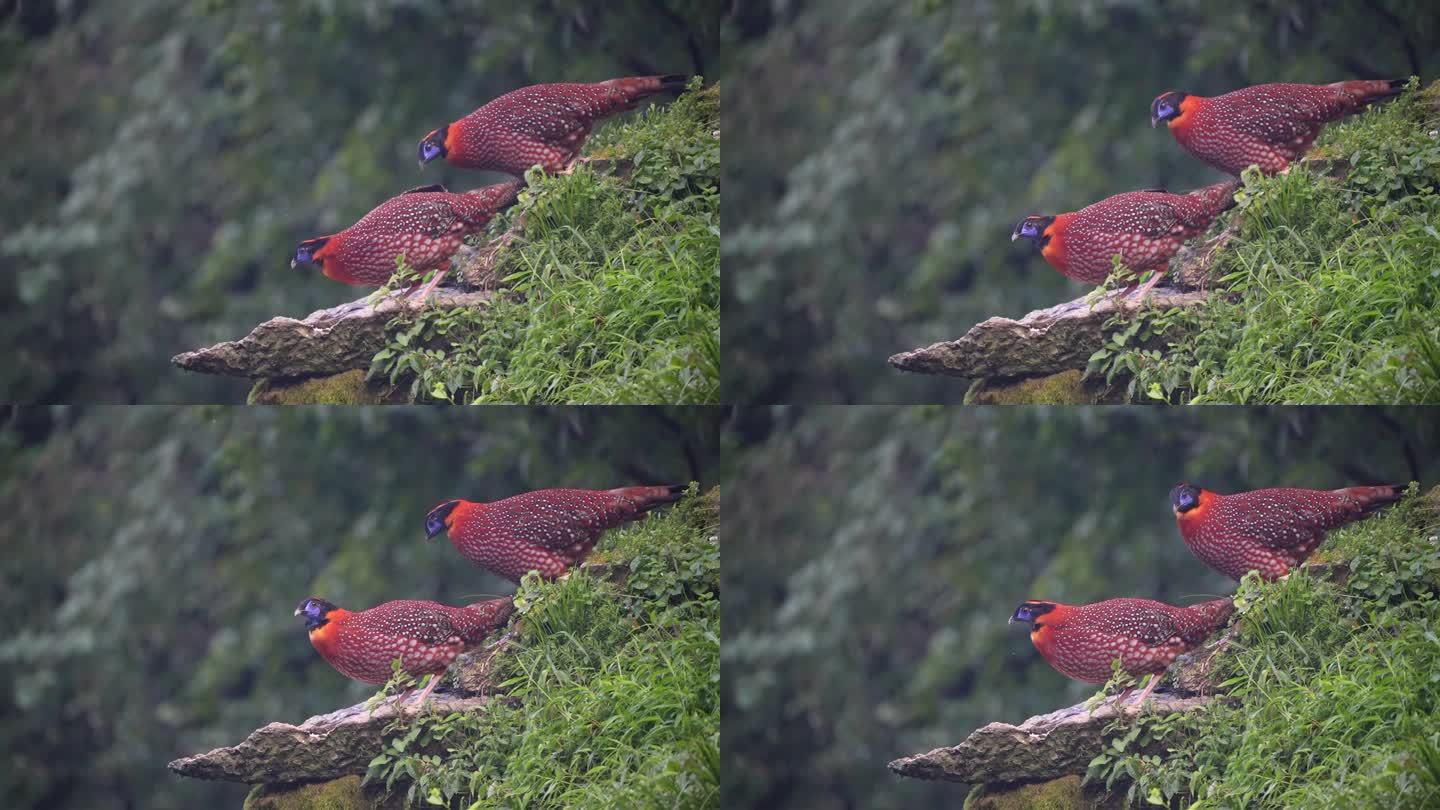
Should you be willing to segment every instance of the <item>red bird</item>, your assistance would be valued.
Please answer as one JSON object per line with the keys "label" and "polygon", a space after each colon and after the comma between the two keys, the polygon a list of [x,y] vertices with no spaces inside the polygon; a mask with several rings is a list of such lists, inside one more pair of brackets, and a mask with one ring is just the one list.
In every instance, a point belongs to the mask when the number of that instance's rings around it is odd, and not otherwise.
{"label": "red bird", "polygon": [[604,531],[637,519],[650,510],[681,498],[686,488],[682,485],[629,487],[607,490],[547,489],[524,493],[490,503],[450,500],[434,508],[426,517],[427,540],[448,530],[451,543],[470,561],[516,583],[531,569],[547,579],[555,579],[579,563],[589,554]]}
{"label": "red bird", "polygon": [[343,232],[301,241],[290,266],[302,264],[319,265],[325,276],[352,285],[384,285],[397,269],[396,259],[403,254],[409,266],[421,274],[438,267],[438,272],[420,294],[422,301],[436,286],[449,268],[449,261],[466,235],[482,231],[495,214],[515,203],[524,181],[511,181],[460,194],[450,193],[441,185],[417,187],[385,201]]}
{"label": "red bird", "polygon": [[1017,608],[1010,620],[1031,623],[1031,642],[1053,668],[1068,677],[1091,683],[1106,683],[1112,676],[1112,660],[1119,658],[1123,670],[1133,676],[1156,674],[1138,698],[1141,704],[1159,681],[1158,675],[1166,670],[1176,657],[1195,648],[1228,619],[1235,607],[1230,599],[1213,600],[1182,608],[1152,600],[1132,598],[1116,598],[1081,606],[1034,600],[1026,601]]}
{"label": "red bird", "polygon": [[1306,559],[1322,542],[1327,532],[1364,518],[1402,497],[1404,486],[1360,486],[1328,491],[1292,488],[1268,488],[1225,496],[1184,482],[1171,489],[1170,500],[1184,542],[1197,557],[1217,571],[1239,581],[1252,568],[1267,580],[1279,579]]}
{"label": "red bird", "polygon": [[457,121],[429,133],[419,144],[420,167],[442,156],[456,167],[504,172],[520,178],[532,165],[539,164],[550,175],[564,171],[576,157],[596,122],[620,112],[636,108],[642,99],[662,92],[683,90],[691,77],[683,75],[656,76],[619,78],[597,83],[563,83],[528,86],[504,94]]}
{"label": "red bird", "polygon": [[1124,193],[1094,203],[1076,212],[1053,215],[1029,215],[1012,231],[1012,240],[1027,239],[1035,241],[1045,259],[1065,276],[1088,284],[1102,284],[1112,271],[1112,257],[1119,254],[1125,266],[1137,274],[1154,269],[1154,275],[1141,291],[1142,296],[1161,278],[1169,260],[1187,240],[1205,232],[1217,216],[1234,205],[1238,181],[1228,181],[1180,195],[1153,189]]}
{"label": "red bird", "polygon": [[1151,115],[1152,127],[1164,120],[1180,146],[1199,159],[1236,177],[1252,163],[1267,175],[1284,171],[1291,162],[1303,156],[1326,124],[1362,110],[1367,104],[1402,93],[1405,80],[1360,80],[1321,85],[1277,83],[1255,85],[1214,97],[1203,97],[1169,90],[1152,101]]}
{"label": "red bird", "polygon": [[[444,672],[459,654],[475,647],[492,631],[502,626],[514,611],[512,598],[495,599],[458,608],[421,600],[390,601],[358,613],[342,609],[323,599],[307,598],[294,613],[304,616],[311,644],[329,664],[346,677],[372,684],[385,684],[392,675],[392,661],[399,658],[402,668],[412,676],[434,675],[430,683],[418,699],[422,705]],[[402,693],[397,704],[406,698]]]}

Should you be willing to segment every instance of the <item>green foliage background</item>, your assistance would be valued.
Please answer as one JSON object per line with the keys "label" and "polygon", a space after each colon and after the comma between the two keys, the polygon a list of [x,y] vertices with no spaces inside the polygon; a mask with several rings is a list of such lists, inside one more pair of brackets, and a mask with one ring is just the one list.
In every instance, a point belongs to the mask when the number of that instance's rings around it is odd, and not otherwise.
{"label": "green foliage background", "polygon": [[0,184],[0,255],[8,272],[0,283],[0,345],[8,347],[0,382],[5,400],[30,402],[243,401],[246,383],[178,373],[168,363],[180,351],[235,337],[260,321],[279,314],[297,316],[351,299],[357,291],[319,276],[288,271],[289,251],[302,238],[343,228],[389,195],[423,183],[441,182],[460,190],[495,181],[494,175],[431,166],[422,174],[415,169],[415,145],[426,132],[515,87],[543,81],[602,79],[637,73],[704,73],[719,60],[720,8],[708,0],[632,0],[598,3],[581,0],[286,0],[264,3],[229,0],[137,0],[121,3],[67,2],[0,4],[0,138],[5,182]]}
{"label": "green foliage background", "polygon": [[1014,721],[1080,701],[1096,690],[1055,673],[1034,650],[1024,632],[1005,622],[1015,605],[1030,597],[1080,603],[1116,596],[1138,596],[1182,603],[1234,592],[1235,585],[1195,560],[1179,538],[1166,496],[1172,484],[1184,479],[1224,492],[1280,485],[1326,487],[1417,479],[1432,486],[1440,479],[1440,423],[1428,408],[1232,408],[1161,410],[1138,408],[982,408],[825,406],[744,410],[724,437],[727,509],[723,577],[727,600],[722,661],[724,784],[727,801],[738,806],[813,808],[951,806],[964,799],[964,786],[903,779],[885,769],[889,759],[956,743],[987,721]]}
{"label": "green foliage background", "polygon": [[1440,75],[1440,20],[1426,0],[1335,2],[1212,0],[1142,3],[1125,0],[978,0],[974,2],[840,0],[777,3],[737,21],[738,50],[730,86],[765,88],[727,98],[727,126],[738,134],[727,143],[723,299],[726,334],[725,392],[734,402],[960,401],[964,382],[896,372],[884,363],[891,353],[954,337],[991,314],[1013,316],[1081,294],[1085,290],[1007,238],[1015,222],[1030,212],[1072,210],[1117,192],[1161,185],[1180,191],[1219,180],[1220,174],[1186,155],[1166,132],[1148,127],[1149,101],[1169,87],[1210,95],[1257,82]]}
{"label": "green foliage background", "polygon": [[0,509],[4,519],[0,598],[7,628],[0,640],[0,745],[7,758],[0,775],[0,806],[85,808],[239,806],[245,787],[181,779],[163,768],[174,757],[234,743],[272,719],[293,722],[365,699],[375,688],[343,679],[314,653],[292,611],[304,596],[319,595],[343,606],[364,607],[393,598],[429,598],[451,602],[513,592],[513,586],[461,561],[445,540],[424,541],[423,518],[430,507],[451,496],[485,500],[547,486],[613,487],[630,483],[713,481],[718,461],[719,408],[439,409],[428,408],[260,409],[132,407],[9,409],[0,430]]}

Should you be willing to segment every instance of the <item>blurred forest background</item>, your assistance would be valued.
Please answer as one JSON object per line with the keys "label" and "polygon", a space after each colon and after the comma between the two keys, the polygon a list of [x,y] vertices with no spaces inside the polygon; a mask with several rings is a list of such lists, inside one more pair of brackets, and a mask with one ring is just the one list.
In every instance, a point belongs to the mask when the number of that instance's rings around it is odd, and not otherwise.
{"label": "blurred forest background", "polygon": [[722,664],[724,791],[733,806],[814,809],[959,806],[965,786],[899,778],[885,768],[893,758],[956,743],[988,721],[1020,722],[1031,715],[1079,702],[1097,689],[1058,675],[1034,650],[1025,630],[1005,623],[1015,606],[1030,597],[1082,604],[1123,594],[1186,603],[1234,592],[1234,584],[1195,560],[1180,539],[1167,499],[1171,486],[1183,479],[1224,492],[1282,485],[1322,488],[1419,480],[1427,487],[1440,483],[1440,424],[1433,409],[1276,408],[1157,410],[1135,408],[943,408],[816,407],[743,410],[723,439],[729,504],[722,575],[727,596]]}
{"label": "blurred forest background", "polygon": [[1025,214],[1073,211],[1111,194],[1160,185],[1179,192],[1221,179],[1220,174],[1186,155],[1165,130],[1149,127],[1149,102],[1167,88],[1212,95],[1254,83],[1440,75],[1440,18],[1430,0],[1178,0],[1157,4],[1126,0],[913,0],[778,0],[737,18],[732,87],[765,88],[727,97],[724,267],[725,389],[731,402],[960,401],[964,382],[896,372],[884,362],[892,353],[955,337],[990,315],[1014,316],[1082,294],[1086,288],[1059,275],[1030,247],[1009,242],[1010,230]]}
{"label": "blurred forest background", "polygon": [[459,191],[497,181],[496,176],[435,165],[417,172],[415,146],[426,133],[519,86],[548,81],[595,81],[632,74],[719,72],[721,6],[712,0],[273,0],[262,2],[227,0],[0,0],[0,168],[0,259],[7,271],[0,283],[0,341],[7,359],[0,367],[0,399],[16,402],[242,402],[249,383],[180,373],[168,364],[174,353],[242,335],[254,324],[277,315],[298,317],[364,294],[311,272],[291,272],[287,264],[298,240],[346,227],[381,201],[407,188],[440,181]]}
{"label": "blurred forest background", "polygon": [[513,592],[513,586],[463,562],[443,537],[426,543],[423,517],[433,505],[455,496],[484,501],[547,486],[611,487],[639,483],[715,482],[722,408],[501,408],[458,411],[425,408],[265,409],[131,407],[4,409],[0,433],[0,513],[4,513],[1,604],[7,628],[0,640],[0,808],[179,808],[240,806],[245,786],[181,779],[164,768],[171,758],[236,743],[256,727],[275,720],[293,722],[363,700],[376,690],[338,675],[314,652],[293,609],[312,594],[354,609],[397,598],[430,598],[454,604]]}

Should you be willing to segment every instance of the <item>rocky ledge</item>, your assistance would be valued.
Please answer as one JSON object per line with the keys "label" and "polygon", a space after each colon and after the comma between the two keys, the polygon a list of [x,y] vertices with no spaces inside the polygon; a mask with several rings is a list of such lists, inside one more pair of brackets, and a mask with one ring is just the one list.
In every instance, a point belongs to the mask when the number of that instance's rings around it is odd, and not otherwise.
{"label": "rocky ledge", "polygon": [[[412,701],[397,709],[390,700],[372,711],[360,704],[309,718],[298,726],[275,721],[253,732],[239,744],[177,759],[169,763],[168,768],[176,774],[193,778],[254,784],[322,781],[352,774],[365,774],[368,763],[382,747],[382,730],[400,714],[413,715],[421,711]],[[427,703],[426,710],[441,713],[478,711],[492,699],[485,696],[468,697],[436,692]]]}
{"label": "rocky ledge", "polygon": [[[1124,804],[1095,785],[1082,782],[1090,761],[1107,745],[1105,730],[1117,720],[1129,721],[1141,713],[1170,715],[1202,712],[1212,701],[1225,699],[1215,695],[1211,672],[1215,653],[1229,641],[1223,633],[1193,652],[1179,658],[1164,677],[1168,691],[1156,691],[1141,708],[1130,698],[1118,708],[1110,697],[1092,710],[1082,703],[1028,718],[1018,725],[995,721],[969,734],[961,743],[895,759],[887,765],[897,776],[968,783],[975,786],[964,806],[973,810],[1001,810],[1037,806],[1077,808],[1111,808]],[[1164,754],[1164,745],[1144,753]],[[1165,741],[1172,746],[1178,738],[1172,736]]]}
{"label": "rocky ledge", "polygon": [[244,337],[176,355],[171,362],[182,369],[203,373],[254,378],[294,378],[336,374],[356,369],[368,369],[373,355],[386,345],[385,325],[403,310],[428,306],[446,309],[482,307],[488,304],[493,294],[489,291],[470,291],[441,287],[435,290],[426,303],[402,299],[399,291],[373,305],[368,297],[314,312],[302,319],[277,317],[260,324]]}
{"label": "rocky ledge", "polygon": [[[977,783],[1005,783],[1046,781],[1073,774],[1083,774],[1089,761],[1103,748],[1103,729],[1123,713],[1127,716],[1137,715],[1142,709],[1129,702],[1117,709],[1111,700],[1091,712],[1083,703],[1029,718],[1018,726],[1000,722],[993,722],[973,732],[960,744],[900,758],[889,763],[890,770],[902,776],[924,779]],[[1212,698],[1201,696],[1184,697],[1173,694],[1159,693],[1148,699],[1144,711],[1163,713],[1189,713],[1203,709]]]}
{"label": "rocky ledge", "polygon": [[889,363],[899,370],[983,379],[1044,376],[1074,369],[1084,369],[1090,356],[1103,346],[1105,338],[1102,325],[1115,314],[1139,311],[1143,307],[1188,309],[1203,306],[1209,294],[1204,291],[1187,292],[1157,287],[1143,302],[1134,296],[1122,298],[1116,294],[1097,301],[1093,306],[1081,298],[1029,313],[1019,320],[995,316],[973,327],[962,337],[890,356]]}

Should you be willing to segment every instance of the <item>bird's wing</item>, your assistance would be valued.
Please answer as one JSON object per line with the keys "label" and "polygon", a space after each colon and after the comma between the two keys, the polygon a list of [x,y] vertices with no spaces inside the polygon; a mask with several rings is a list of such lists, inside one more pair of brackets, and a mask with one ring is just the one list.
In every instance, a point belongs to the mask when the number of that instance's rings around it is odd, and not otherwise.
{"label": "bird's wing", "polygon": [[1271,549],[1288,549],[1300,546],[1313,539],[1316,533],[1323,533],[1326,513],[1319,507],[1272,495],[1268,493],[1240,493],[1246,498],[1256,541]]}
{"label": "bird's wing", "polygon": [[553,551],[562,551],[570,548],[577,542],[593,538],[606,525],[604,511],[578,494],[564,491],[548,492],[543,500],[511,498],[491,503],[481,514],[489,529],[502,533],[520,534],[525,541]]}
{"label": "bird's wing", "polygon": [[1146,237],[1154,239],[1164,238],[1180,225],[1180,217],[1174,204],[1159,196],[1143,200],[1138,203],[1136,231]]}
{"label": "bird's wing", "polygon": [[443,607],[434,603],[415,600],[399,600],[386,603],[354,615],[351,619],[359,628],[368,633],[401,640],[415,640],[428,645],[438,645],[446,643],[458,634],[449,614]]}
{"label": "bird's wing", "polygon": [[430,238],[439,238],[465,226],[451,204],[447,201],[437,199],[425,201],[415,213],[416,227],[419,234]]}

